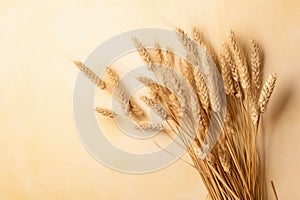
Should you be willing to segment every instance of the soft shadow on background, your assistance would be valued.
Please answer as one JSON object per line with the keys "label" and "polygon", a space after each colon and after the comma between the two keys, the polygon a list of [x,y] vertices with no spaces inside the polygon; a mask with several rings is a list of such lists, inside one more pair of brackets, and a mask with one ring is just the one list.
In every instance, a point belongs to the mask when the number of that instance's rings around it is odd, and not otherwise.
{"label": "soft shadow on background", "polygon": [[182,161],[155,173],[140,175],[132,175],[116,172],[101,165],[89,155],[81,144],[75,129],[72,110],[72,98],[74,85],[78,71],[72,64],[71,59],[84,60],[92,50],[102,42],[114,35],[133,29],[147,27],[173,28],[178,26],[190,31],[192,26],[198,26],[206,33],[216,49],[220,49],[230,29],[234,29],[241,40],[247,42],[251,39],[256,39],[265,51],[265,74],[276,72],[278,76],[278,83],[269,106],[269,111],[264,118],[268,143],[267,148],[267,172],[268,180],[274,180],[280,199],[300,199],[298,188],[300,161],[299,135],[300,125],[299,61],[300,41],[300,2],[295,0],[259,1],[216,0],[210,1],[168,1],[137,1],[133,0],[125,1],[116,0],[110,1],[33,1],[0,1],[0,51],[1,55],[0,92],[0,199],[20,199],[147,199],[206,199],[206,192],[196,171]]}

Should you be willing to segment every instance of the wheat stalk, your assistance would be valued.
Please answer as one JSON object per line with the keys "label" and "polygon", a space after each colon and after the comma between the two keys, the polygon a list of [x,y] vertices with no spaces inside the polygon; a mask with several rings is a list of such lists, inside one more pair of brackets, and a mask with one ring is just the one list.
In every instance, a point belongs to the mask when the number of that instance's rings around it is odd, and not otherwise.
{"label": "wheat stalk", "polygon": [[[149,69],[155,72],[156,76],[163,80],[163,84],[146,77],[139,77],[138,80],[149,88],[150,97],[142,96],[141,100],[168,123],[166,124],[174,134],[179,135],[187,149],[194,167],[198,172],[209,194],[209,198],[213,200],[226,199],[237,199],[262,200],[266,199],[265,180],[263,169],[264,154],[259,151],[258,142],[260,116],[266,111],[269,100],[274,90],[276,79],[275,73],[269,75],[265,83],[261,89],[262,71],[262,52],[254,40],[249,43],[249,56],[242,49],[234,33],[230,33],[228,44],[223,44],[224,49],[219,58],[215,58],[214,51],[198,29],[193,29],[192,40],[182,29],[176,28],[176,32],[179,40],[186,50],[188,60],[179,59],[170,48],[163,52],[159,44],[155,44],[154,51],[149,51],[135,37],[133,41],[142,59],[149,65]],[[144,112],[135,101],[129,97],[123,84],[118,81],[117,88],[117,97],[122,106],[124,113],[131,117],[137,116],[137,128],[144,130],[156,131],[165,130],[164,125],[148,121],[143,119]],[[219,94],[220,84],[217,80],[217,70],[213,69],[220,69],[226,95],[226,116],[225,123],[221,129],[220,138],[216,138],[215,128],[221,126],[222,122],[220,116],[214,114],[220,112],[224,103]],[[78,67],[97,85],[100,79],[85,67]],[[115,114],[111,110],[96,108],[98,113],[112,118]],[[164,64],[170,67],[154,68],[154,63]],[[114,78],[112,71],[108,68],[106,74]],[[217,144],[212,147],[210,143],[217,139]],[[182,123],[186,125],[184,130],[180,132]],[[196,96],[191,95],[188,91],[195,91]],[[189,143],[189,138],[193,138],[193,145]],[[194,125],[193,119],[200,119]],[[212,148],[210,152],[204,153],[208,148]],[[115,79],[111,82],[115,83],[119,79]],[[258,99],[259,90],[261,91]]]}

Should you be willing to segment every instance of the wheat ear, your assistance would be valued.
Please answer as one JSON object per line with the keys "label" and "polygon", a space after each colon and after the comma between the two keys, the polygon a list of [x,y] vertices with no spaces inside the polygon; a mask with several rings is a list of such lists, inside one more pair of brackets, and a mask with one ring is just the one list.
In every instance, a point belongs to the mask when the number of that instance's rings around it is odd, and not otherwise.
{"label": "wheat ear", "polygon": [[242,94],[241,89],[239,83],[239,78],[236,66],[235,65],[233,58],[228,45],[225,43],[223,43],[224,53],[224,57],[228,65],[230,70],[231,70],[231,73],[233,81],[233,85],[235,96],[239,98],[240,97],[242,97]]}
{"label": "wheat ear", "polygon": [[263,113],[267,110],[267,106],[274,89],[276,80],[276,73],[273,73],[269,75],[262,89],[259,99],[259,104],[260,112]]}
{"label": "wheat ear", "polygon": [[142,121],[144,122],[141,122],[139,123],[137,128],[141,128],[142,130],[149,131],[161,131],[163,128],[164,127],[163,124],[148,122]]}
{"label": "wheat ear", "polygon": [[255,95],[256,94],[258,93],[261,87],[262,83],[262,71],[263,57],[262,52],[257,43],[253,40],[251,40],[250,43],[249,47],[250,51],[250,56],[251,70],[251,74],[252,82]]}
{"label": "wheat ear", "polygon": [[226,59],[224,55],[220,55],[220,64],[221,72],[224,84],[225,93],[228,95],[234,95],[235,91],[234,89],[234,85],[232,77],[231,68],[230,64],[226,62]]}
{"label": "wheat ear", "polygon": [[171,49],[169,47],[166,51],[165,61],[165,65],[169,67],[174,68],[175,62],[175,56]]}
{"label": "wheat ear", "polygon": [[199,99],[203,108],[207,111],[209,110],[210,103],[208,89],[206,85],[205,81],[202,75],[202,74],[195,70],[193,71],[196,88],[196,91]]}
{"label": "wheat ear", "polygon": [[219,160],[220,162],[222,167],[226,173],[230,173],[231,172],[231,168],[230,155],[227,149],[225,147],[224,149],[220,146],[217,147]]}
{"label": "wheat ear", "polygon": [[140,117],[145,117],[145,113],[143,109],[139,106],[133,98],[131,98],[129,102],[129,109],[132,115],[133,113],[136,116],[142,118]]}
{"label": "wheat ear", "polygon": [[155,45],[154,52],[154,57],[155,63],[162,64],[164,61],[164,57],[160,46],[157,42]]}
{"label": "wheat ear", "polygon": [[206,41],[203,34],[198,28],[194,27],[193,26],[192,32],[193,32],[192,36],[193,40],[195,40],[198,44],[199,45],[203,47],[208,53],[211,57],[215,63],[218,63],[218,58],[213,48],[212,47],[211,43],[207,40]]}
{"label": "wheat ear", "polygon": [[89,68],[81,62],[79,61],[74,61],[74,63],[88,78],[101,89],[105,89],[106,87],[106,86],[105,82],[101,79]]}
{"label": "wheat ear", "polygon": [[97,107],[96,106],[96,111],[100,114],[107,117],[114,118],[115,114],[114,112],[108,109]]}
{"label": "wheat ear", "polygon": [[159,104],[155,102],[156,101],[148,97],[144,96],[142,96],[141,99],[145,104],[149,107],[159,116],[163,119],[167,119],[167,114],[163,107]]}
{"label": "wheat ear", "polygon": [[148,63],[148,68],[151,70],[153,70],[153,60],[151,56],[148,51],[138,39],[134,37],[135,38],[132,38],[133,43],[135,46],[140,56],[147,65]]}
{"label": "wheat ear", "polygon": [[189,82],[192,87],[195,88],[195,82],[193,72],[194,71],[193,68],[192,64],[185,59],[179,59],[178,65],[179,65],[181,72]]}
{"label": "wheat ear", "polygon": [[189,53],[193,53],[191,54],[195,55],[197,51],[196,44],[192,39],[188,37],[188,36],[182,29],[178,28],[176,28],[175,31],[177,34],[181,43],[187,51]]}
{"label": "wheat ear", "polygon": [[105,81],[107,90],[108,92],[112,93],[117,84],[119,80],[119,78],[117,74],[113,68],[109,67],[107,67],[104,74],[103,79]]}
{"label": "wheat ear", "polygon": [[250,77],[247,65],[243,54],[241,49],[238,45],[237,42],[236,37],[233,31],[231,31],[229,37],[229,43],[231,47],[235,62],[236,65],[238,70],[238,74],[240,78],[240,82],[243,89],[246,94],[249,94],[250,84]]}

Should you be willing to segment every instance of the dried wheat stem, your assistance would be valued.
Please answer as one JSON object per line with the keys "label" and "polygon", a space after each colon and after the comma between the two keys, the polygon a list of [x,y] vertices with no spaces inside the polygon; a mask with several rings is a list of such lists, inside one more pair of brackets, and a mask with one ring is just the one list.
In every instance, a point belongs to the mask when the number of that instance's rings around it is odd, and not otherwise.
{"label": "dried wheat stem", "polygon": [[115,114],[114,112],[108,109],[97,107],[96,106],[96,111],[102,115],[107,117],[114,118]]}
{"label": "dried wheat stem", "polygon": [[260,112],[263,113],[266,111],[268,102],[269,102],[271,96],[275,86],[276,79],[276,75],[277,74],[273,73],[269,75],[262,89],[259,99],[259,104]]}
{"label": "dried wheat stem", "polygon": [[81,62],[79,61],[74,61],[74,63],[88,78],[101,89],[105,89],[106,87],[106,85],[104,81],[97,76],[94,72]]}

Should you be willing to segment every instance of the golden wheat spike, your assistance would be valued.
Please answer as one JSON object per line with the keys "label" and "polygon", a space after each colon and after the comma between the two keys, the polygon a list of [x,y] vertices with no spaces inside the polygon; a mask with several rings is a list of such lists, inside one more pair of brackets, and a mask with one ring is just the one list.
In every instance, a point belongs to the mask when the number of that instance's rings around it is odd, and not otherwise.
{"label": "golden wheat spike", "polygon": [[233,81],[233,87],[235,96],[239,98],[243,96],[242,95],[241,89],[239,83],[239,78],[236,66],[235,65],[233,58],[228,45],[225,43],[223,43],[224,53],[224,57],[231,71],[231,73]]}
{"label": "golden wheat spike", "polygon": [[194,27],[193,28],[192,33],[193,31],[192,37],[199,45],[203,45],[204,43],[204,37],[202,32],[200,32],[198,28]]}
{"label": "golden wheat spike", "polygon": [[108,92],[112,93],[116,86],[119,80],[119,77],[116,72],[112,67],[107,67],[105,70],[103,77],[102,77],[106,84],[106,88]]}
{"label": "golden wheat spike", "polygon": [[143,109],[137,104],[133,98],[131,98],[129,102],[129,107],[131,114],[133,114],[140,118],[145,117],[145,113]]}
{"label": "golden wheat spike", "polygon": [[151,122],[147,121],[143,121],[138,124],[138,128],[141,128],[142,130],[149,131],[162,131],[163,129],[163,124],[153,123],[150,121]]}
{"label": "golden wheat spike", "polygon": [[107,117],[114,118],[115,114],[114,112],[108,109],[97,107],[96,106],[96,111],[100,114]]}
{"label": "golden wheat spike", "polygon": [[204,79],[201,73],[198,72],[194,70],[194,76],[196,88],[197,89],[196,91],[200,100],[201,104],[206,111],[208,111],[210,106],[210,103],[208,89]]}
{"label": "golden wheat spike", "polygon": [[249,93],[250,86],[250,77],[247,64],[245,60],[244,56],[241,49],[238,45],[235,34],[233,31],[231,31],[229,37],[229,43],[231,47],[235,63],[237,67],[238,73],[240,80],[241,85],[244,90],[245,94]]}
{"label": "golden wheat spike", "polygon": [[74,61],[74,63],[77,67],[78,68],[87,76],[87,78],[91,80],[95,85],[101,89],[105,89],[106,87],[106,86],[105,82],[101,79],[89,68],[81,62],[79,61]]}
{"label": "golden wheat spike", "polygon": [[218,146],[217,151],[218,149],[218,154],[219,160],[221,164],[222,167],[226,173],[230,173],[231,171],[231,167],[230,156],[229,152],[225,149],[222,149],[222,147]]}
{"label": "golden wheat spike", "polygon": [[259,99],[259,104],[260,112],[263,113],[267,110],[267,106],[271,96],[275,87],[276,79],[276,73],[273,73],[269,75],[262,89]]}
{"label": "golden wheat spike", "polygon": [[154,59],[155,63],[162,64],[164,62],[164,58],[161,47],[158,43],[156,43],[154,49]]}
{"label": "golden wheat spike", "polygon": [[263,57],[262,52],[260,48],[257,43],[253,40],[251,40],[250,43],[249,47],[250,51],[250,55],[251,71],[251,75],[253,87],[255,89],[255,93],[259,92],[260,89],[262,84],[262,73]]}
{"label": "golden wheat spike", "polygon": [[132,38],[133,43],[135,46],[137,50],[140,55],[140,56],[146,64],[151,64],[153,63],[153,59],[152,58],[147,50],[140,41],[136,38]]}
{"label": "golden wheat spike", "polygon": [[192,36],[193,40],[195,40],[198,44],[199,45],[203,47],[207,52],[216,64],[218,64],[218,59],[217,55],[214,50],[211,44],[208,40],[205,40],[204,35],[198,28],[194,27],[193,26],[192,32]]}
{"label": "golden wheat spike", "polygon": [[175,62],[175,55],[169,47],[166,51],[165,59],[164,62],[165,60],[165,65],[169,67],[174,68]]}
{"label": "golden wheat spike", "polygon": [[220,64],[221,72],[224,84],[225,93],[228,95],[234,95],[235,92],[234,87],[233,79],[232,78],[231,67],[230,63],[227,63],[224,55],[220,55]]}

